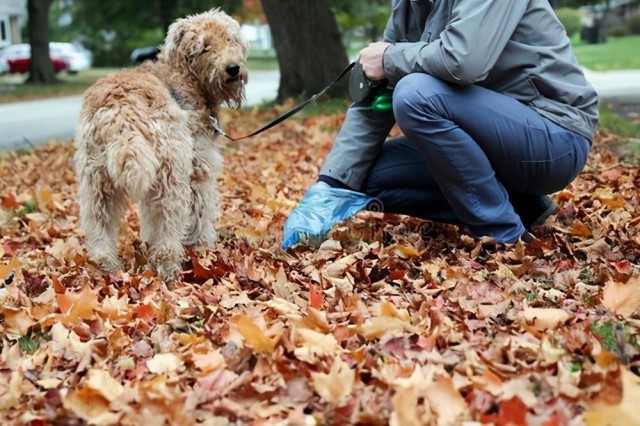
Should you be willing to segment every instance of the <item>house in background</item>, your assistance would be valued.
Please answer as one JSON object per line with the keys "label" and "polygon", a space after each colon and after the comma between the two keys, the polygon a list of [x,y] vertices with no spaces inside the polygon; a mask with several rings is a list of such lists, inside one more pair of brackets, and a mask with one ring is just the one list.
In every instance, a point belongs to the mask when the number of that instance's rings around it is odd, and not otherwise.
{"label": "house in background", "polygon": [[0,0],[0,47],[1,47],[22,42],[21,29],[26,21],[27,13],[26,4],[26,0]]}
{"label": "house in background", "polygon": [[608,30],[617,26],[623,26],[631,17],[640,16],[640,0],[610,0],[606,2],[583,6],[579,8],[582,13],[581,20],[582,26],[581,35],[581,39],[589,43],[601,43],[606,42]]}
{"label": "house in background", "polygon": [[629,19],[640,14],[640,0],[611,0],[607,3],[605,2],[581,7],[580,9],[583,13],[583,24],[589,26],[593,26],[595,21],[602,19],[606,13],[606,24],[610,27],[616,25],[624,24]]}

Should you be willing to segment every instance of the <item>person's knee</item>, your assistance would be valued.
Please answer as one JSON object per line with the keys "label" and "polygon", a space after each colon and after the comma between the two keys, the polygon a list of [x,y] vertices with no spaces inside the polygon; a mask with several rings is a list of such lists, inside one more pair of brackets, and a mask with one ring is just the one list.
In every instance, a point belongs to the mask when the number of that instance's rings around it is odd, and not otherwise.
{"label": "person's knee", "polygon": [[393,111],[398,125],[404,132],[414,124],[417,117],[425,117],[432,113],[438,115],[437,107],[433,101],[444,89],[444,83],[440,80],[430,75],[422,73],[412,73],[402,78],[397,84],[394,90],[393,97]]}

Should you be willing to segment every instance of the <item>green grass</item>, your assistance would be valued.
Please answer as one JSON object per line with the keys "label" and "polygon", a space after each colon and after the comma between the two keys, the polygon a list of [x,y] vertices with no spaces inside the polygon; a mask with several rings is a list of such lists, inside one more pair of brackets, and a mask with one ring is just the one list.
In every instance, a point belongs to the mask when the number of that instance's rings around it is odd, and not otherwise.
{"label": "green grass", "polygon": [[600,127],[607,130],[612,133],[624,138],[633,138],[640,139],[640,123],[634,123],[625,119],[611,110],[607,104],[600,104]]}
{"label": "green grass", "polygon": [[617,38],[610,37],[606,43],[598,44],[587,44],[574,37],[572,41],[575,53],[581,65],[593,71],[605,71],[631,69],[640,69],[640,36],[629,36]]}

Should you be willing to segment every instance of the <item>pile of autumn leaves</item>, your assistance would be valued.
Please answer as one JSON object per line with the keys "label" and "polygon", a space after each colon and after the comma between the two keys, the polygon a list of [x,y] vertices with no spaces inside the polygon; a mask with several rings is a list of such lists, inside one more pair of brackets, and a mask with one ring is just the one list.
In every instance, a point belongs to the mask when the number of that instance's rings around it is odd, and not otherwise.
{"label": "pile of autumn leaves", "polygon": [[[104,274],[88,262],[77,220],[76,182],[71,163],[73,148],[69,141],[55,142],[28,153],[4,153],[0,159],[0,337],[0,423],[5,424],[145,424],[332,424],[453,425],[468,421],[505,425],[632,424],[640,401],[639,356],[637,311],[640,304],[640,206],[638,169],[621,160],[615,136],[600,134],[583,176],[555,197],[562,211],[538,231],[539,241],[531,246],[508,246],[467,238],[454,227],[380,213],[362,213],[337,227],[327,239],[283,251],[279,247],[284,219],[314,179],[343,117],[320,116],[303,120],[288,120],[263,136],[236,144],[225,144],[226,171],[220,182],[224,212],[218,226],[221,238],[212,248],[187,254],[182,280],[166,286],[147,269],[139,249],[137,211],[129,211],[121,233],[121,254],[128,269],[121,274]],[[242,135],[278,112],[228,115],[225,121],[231,131]]]}

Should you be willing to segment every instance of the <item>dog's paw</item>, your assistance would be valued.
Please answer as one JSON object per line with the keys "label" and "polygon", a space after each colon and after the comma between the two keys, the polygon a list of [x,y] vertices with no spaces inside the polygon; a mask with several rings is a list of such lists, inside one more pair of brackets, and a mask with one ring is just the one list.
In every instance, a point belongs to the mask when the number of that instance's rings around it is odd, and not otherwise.
{"label": "dog's paw", "polygon": [[106,255],[100,256],[92,257],[93,262],[97,264],[100,268],[106,272],[115,273],[123,270],[123,266],[120,260],[116,257]]}
{"label": "dog's paw", "polygon": [[157,275],[166,283],[168,283],[179,280],[181,276],[182,269],[179,265],[175,265],[159,265],[156,267]]}
{"label": "dog's paw", "polygon": [[218,237],[217,233],[213,227],[208,228],[210,229],[204,229],[200,235],[187,237],[182,244],[186,247],[199,248],[197,249],[211,247]]}

